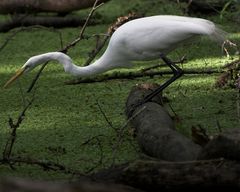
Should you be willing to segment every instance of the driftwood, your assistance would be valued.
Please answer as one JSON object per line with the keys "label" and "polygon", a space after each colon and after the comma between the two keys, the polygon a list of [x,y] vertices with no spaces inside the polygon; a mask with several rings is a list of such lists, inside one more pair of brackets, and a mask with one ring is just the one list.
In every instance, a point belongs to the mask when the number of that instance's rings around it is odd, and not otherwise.
{"label": "driftwood", "polygon": [[[35,12],[33,13],[42,12],[50,12],[65,13],[70,12],[81,9],[92,7],[95,2],[95,0],[57,0],[59,1],[53,0],[5,0],[1,0],[0,3],[0,13],[3,14],[9,14],[14,13],[12,14],[21,13],[26,13]],[[99,0],[98,3],[100,3],[110,1],[108,0]]]}

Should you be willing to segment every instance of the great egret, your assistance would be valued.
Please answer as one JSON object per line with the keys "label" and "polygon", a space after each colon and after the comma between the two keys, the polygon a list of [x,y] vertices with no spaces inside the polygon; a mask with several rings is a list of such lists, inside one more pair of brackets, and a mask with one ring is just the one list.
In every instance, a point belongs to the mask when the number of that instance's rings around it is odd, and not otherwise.
{"label": "great egret", "polygon": [[153,16],[136,19],[128,22],[119,27],[113,34],[109,42],[107,49],[101,57],[93,63],[87,66],[83,67],[78,66],[73,63],[70,57],[63,53],[59,52],[51,52],[31,57],[16,73],[5,85],[4,87],[8,87],[13,81],[26,72],[41,64],[50,60],[56,60],[63,65],[65,71],[74,75],[81,77],[85,77],[95,75],[116,68],[124,68],[132,66],[132,61],[145,61],[160,58],[170,67],[173,72],[173,76],[158,88],[144,98],[143,102],[148,101],[182,75],[182,70],[169,59],[165,56],[180,44],[191,39],[193,37],[201,35],[206,35],[222,44],[225,42],[225,32],[221,30],[212,22],[205,19],[180,16],[162,15],[160,16]]}

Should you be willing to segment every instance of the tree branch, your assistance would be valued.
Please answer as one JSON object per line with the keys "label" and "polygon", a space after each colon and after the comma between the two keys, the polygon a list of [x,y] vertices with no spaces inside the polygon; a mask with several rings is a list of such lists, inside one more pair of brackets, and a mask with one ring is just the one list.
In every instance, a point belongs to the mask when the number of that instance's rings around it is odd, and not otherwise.
{"label": "tree branch", "polygon": [[[99,0],[95,0],[95,2],[85,22],[82,28],[78,37],[73,41],[64,47],[63,49],[59,50],[59,52],[67,53],[69,49],[73,47],[83,39],[83,35],[88,24],[90,19],[91,18],[93,14],[96,10],[98,8],[102,5],[104,4],[102,3],[99,5],[96,4],[100,1]],[[35,77],[29,87],[27,91],[28,93],[31,92],[31,91],[41,74],[48,62],[47,62],[43,64]]]}
{"label": "tree branch", "polygon": [[[118,79],[132,79],[144,77],[150,77],[166,75],[171,75],[172,73],[172,71],[150,71],[142,72],[142,70],[137,70],[139,71],[127,72],[114,72],[110,74],[107,74],[103,75],[93,78],[83,78],[73,79],[65,82],[65,84],[70,85],[72,85],[82,83],[88,83],[101,82],[109,80]],[[190,75],[201,74],[206,74],[221,73],[225,71],[223,70],[218,70],[213,68],[209,68],[209,69],[200,70],[198,69],[185,69],[184,72],[185,75],[190,74]]]}

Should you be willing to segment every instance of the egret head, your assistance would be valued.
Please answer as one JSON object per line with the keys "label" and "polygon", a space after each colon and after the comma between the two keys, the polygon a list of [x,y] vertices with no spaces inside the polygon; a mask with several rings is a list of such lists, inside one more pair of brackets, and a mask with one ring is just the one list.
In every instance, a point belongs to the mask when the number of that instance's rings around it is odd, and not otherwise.
{"label": "egret head", "polygon": [[73,65],[72,62],[71,58],[65,54],[60,52],[48,52],[48,53],[37,55],[30,58],[28,60],[12,77],[8,80],[4,86],[5,89],[17,79],[21,76],[27,72],[31,71],[33,69],[38,65],[46,63],[51,60],[55,60],[63,64],[66,71],[69,71]]}
{"label": "egret head", "polygon": [[33,59],[29,59],[21,68],[17,70],[15,74],[5,83],[4,88],[8,88],[13,82],[25,73],[29,71],[35,67],[36,63],[33,61],[31,60]]}

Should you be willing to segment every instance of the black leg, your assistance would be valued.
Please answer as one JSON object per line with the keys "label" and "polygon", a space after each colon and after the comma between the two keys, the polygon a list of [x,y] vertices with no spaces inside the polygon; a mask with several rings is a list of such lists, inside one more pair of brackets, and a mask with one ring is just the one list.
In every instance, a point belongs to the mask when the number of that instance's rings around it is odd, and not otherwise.
{"label": "black leg", "polygon": [[[142,72],[146,72],[146,71],[154,69],[160,67],[167,65],[165,63],[163,64],[158,64],[153,66],[147,67],[142,69]],[[184,55],[179,61],[172,61],[172,63],[177,64],[184,64],[182,63],[186,62],[187,59],[186,59]]]}
{"label": "black leg", "polygon": [[173,76],[163,84],[152,92],[144,97],[143,102],[142,100],[141,104],[145,103],[149,101],[158,94],[171,84],[173,82],[181,76],[183,75],[183,72],[181,68],[179,67],[169,59],[163,54],[160,55],[162,60],[170,67],[173,72]]}

